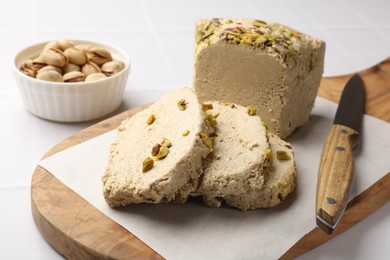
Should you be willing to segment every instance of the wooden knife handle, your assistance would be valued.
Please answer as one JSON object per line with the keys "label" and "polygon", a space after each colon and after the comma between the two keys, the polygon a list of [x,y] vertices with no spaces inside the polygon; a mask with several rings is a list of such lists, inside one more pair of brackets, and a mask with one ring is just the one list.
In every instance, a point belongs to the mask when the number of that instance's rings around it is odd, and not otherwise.
{"label": "wooden knife handle", "polygon": [[354,177],[353,170],[353,158],[352,151],[357,139],[358,133],[352,129],[342,125],[333,125],[331,128],[323,147],[320,164],[317,183],[317,189],[316,210],[317,218],[320,218],[328,224],[330,229],[326,232],[331,233],[338,222],[347,204],[351,189]]}

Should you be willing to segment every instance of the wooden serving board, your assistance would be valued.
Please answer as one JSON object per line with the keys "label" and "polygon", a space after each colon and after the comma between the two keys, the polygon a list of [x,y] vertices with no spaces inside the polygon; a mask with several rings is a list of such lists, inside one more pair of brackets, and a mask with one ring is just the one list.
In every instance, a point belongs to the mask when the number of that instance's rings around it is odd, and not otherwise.
{"label": "wooden serving board", "polygon": [[[31,203],[33,218],[42,235],[50,245],[67,258],[88,259],[163,259],[159,254],[128,231],[102,213],[40,166],[36,167],[32,177],[31,194]],[[362,220],[390,200],[390,172],[352,200],[348,205],[343,217],[340,222],[338,227],[332,235],[327,234],[317,227],[303,237],[283,255],[281,259],[291,259],[312,249],[331,239]],[[390,123],[390,57],[379,64],[360,73],[366,84],[367,97],[366,102],[366,113]],[[145,107],[138,107],[122,113],[83,130],[71,137],[61,142],[45,154],[44,158],[104,133],[117,127],[122,120],[133,115]],[[318,95],[338,103],[344,85],[351,75],[323,78]]]}

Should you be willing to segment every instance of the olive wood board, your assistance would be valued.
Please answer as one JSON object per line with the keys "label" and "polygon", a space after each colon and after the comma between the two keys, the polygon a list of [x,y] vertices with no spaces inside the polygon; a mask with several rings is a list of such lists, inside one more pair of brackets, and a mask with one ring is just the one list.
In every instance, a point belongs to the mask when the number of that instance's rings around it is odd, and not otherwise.
{"label": "olive wood board", "polygon": [[[31,207],[34,220],[38,229],[47,242],[64,257],[72,259],[162,259],[164,258],[127,230],[109,218],[43,168],[37,165],[32,177],[31,190]],[[305,235],[284,254],[280,259],[290,259],[300,255],[326,242],[361,221],[390,200],[390,168],[387,174],[370,187],[350,201],[338,226],[331,236],[327,234],[317,227]],[[390,123],[390,57],[378,64],[360,73],[366,85],[366,113]],[[133,115],[146,107],[146,105],[126,111],[87,128],[62,141],[47,152],[42,158],[45,158],[116,128],[123,119]],[[322,79],[318,95],[334,102],[338,102],[343,88],[351,75],[331,77]]]}

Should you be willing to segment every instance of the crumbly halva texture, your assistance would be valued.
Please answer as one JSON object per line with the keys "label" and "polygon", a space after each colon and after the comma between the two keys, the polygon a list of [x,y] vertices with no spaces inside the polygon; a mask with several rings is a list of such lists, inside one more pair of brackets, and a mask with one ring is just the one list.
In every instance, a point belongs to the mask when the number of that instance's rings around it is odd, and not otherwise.
{"label": "crumbly halva texture", "polygon": [[[296,183],[296,169],[294,153],[290,144],[282,140],[277,136],[269,133],[269,141],[272,154],[272,163],[270,167],[263,172],[264,176],[267,176],[267,179],[261,189],[261,190],[250,188],[247,192],[240,195],[232,195],[224,198],[227,204],[228,205],[242,210],[266,208],[274,207],[284,201],[288,194],[289,194],[295,189]],[[278,152],[285,155],[278,158],[277,154]]]}
{"label": "crumbly halva texture", "polygon": [[267,123],[269,131],[283,138],[291,134],[295,129],[309,120],[309,115],[313,106],[323,72],[325,46],[324,42],[277,23],[246,19],[229,19],[215,18],[213,19],[201,19],[196,22],[195,53],[195,70],[193,80],[194,89],[201,102],[209,100],[222,100],[246,106],[253,105],[262,119]]}
{"label": "crumbly halva texture", "polygon": [[[111,206],[121,206],[138,203],[156,203],[173,201],[181,203],[185,202],[189,194],[197,189],[199,177],[202,172],[202,161],[211,152],[212,147],[207,146],[201,138],[201,134],[208,136],[213,130],[208,127],[205,122],[205,114],[195,94],[188,87],[183,89],[167,94],[146,109],[123,121],[118,128],[117,136],[111,147],[107,167],[102,179],[103,183],[103,192],[106,202]],[[185,100],[185,109],[179,109],[177,103],[181,100]],[[189,130],[188,136],[183,137],[182,132]]]}
{"label": "crumbly halva texture", "polygon": [[206,205],[213,207],[219,207],[226,197],[231,196],[240,196],[250,190],[255,190],[259,193],[265,180],[263,173],[265,169],[269,166],[271,160],[267,156],[267,152],[270,148],[268,142],[265,128],[259,116],[249,113],[247,108],[236,104],[216,102],[205,102],[204,106],[211,104],[212,109],[207,110],[207,113],[217,120],[214,141],[214,150],[204,162],[204,171],[197,194],[202,196]]}

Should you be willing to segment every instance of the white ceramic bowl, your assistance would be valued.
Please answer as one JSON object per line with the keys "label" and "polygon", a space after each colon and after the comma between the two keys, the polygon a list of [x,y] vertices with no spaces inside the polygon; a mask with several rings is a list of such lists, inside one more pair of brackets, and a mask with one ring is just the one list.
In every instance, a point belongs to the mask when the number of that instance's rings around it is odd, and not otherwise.
{"label": "white ceramic bowl", "polygon": [[42,81],[28,76],[19,71],[21,66],[27,59],[34,58],[38,56],[48,42],[43,42],[26,48],[19,52],[16,56],[13,63],[13,70],[22,98],[25,108],[32,113],[42,118],[55,121],[64,122],[79,122],[86,121],[102,117],[112,112],[119,107],[122,101],[127,79],[130,71],[130,60],[127,54],[120,49],[109,44],[95,41],[77,40],[72,40],[76,44],[87,44],[103,48],[111,52],[114,59],[119,60],[125,63],[125,68],[117,74],[101,80],[90,82],[64,83]]}

